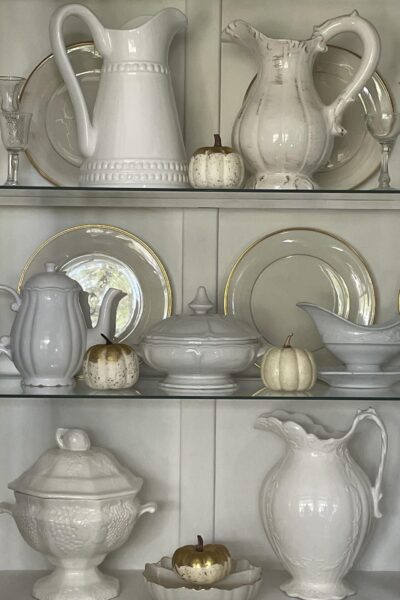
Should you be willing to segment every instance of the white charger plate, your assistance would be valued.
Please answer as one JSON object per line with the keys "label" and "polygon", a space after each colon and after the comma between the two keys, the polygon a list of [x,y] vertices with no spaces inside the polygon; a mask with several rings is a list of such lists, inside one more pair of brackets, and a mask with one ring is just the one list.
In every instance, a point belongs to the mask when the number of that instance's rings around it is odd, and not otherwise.
{"label": "white charger plate", "polygon": [[320,336],[311,318],[296,306],[296,302],[305,301],[322,306],[355,323],[369,325],[373,322],[375,309],[375,296],[373,283],[366,265],[355,249],[344,241],[326,232],[314,229],[299,228],[277,231],[254,242],[241,254],[229,274],[224,293],[224,311],[254,327],[268,344],[280,347],[289,333],[294,333],[293,345],[321,353],[319,362],[332,362],[331,355],[323,347]]}
{"label": "white charger plate", "polygon": [[322,370],[318,372],[318,378],[332,387],[338,388],[357,389],[377,389],[388,388],[400,382],[400,371],[369,372],[358,372],[338,371]]}
{"label": "white charger plate", "polygon": [[25,281],[33,275],[43,271],[45,263],[54,262],[58,270],[62,270],[78,282],[89,295],[90,312],[93,325],[96,325],[101,302],[109,287],[120,289],[128,295],[119,302],[116,319],[116,340],[136,344],[152,325],[172,314],[172,290],[167,273],[160,259],[144,241],[128,231],[109,225],[94,225],[90,224],[76,226],[59,232],[39,246],[23,268],[18,285],[18,292],[22,289]]}

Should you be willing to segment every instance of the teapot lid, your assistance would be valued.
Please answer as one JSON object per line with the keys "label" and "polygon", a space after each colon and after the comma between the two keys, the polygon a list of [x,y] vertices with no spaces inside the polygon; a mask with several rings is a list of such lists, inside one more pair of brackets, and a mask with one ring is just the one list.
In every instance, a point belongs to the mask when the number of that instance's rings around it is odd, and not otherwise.
{"label": "teapot lid", "polygon": [[209,298],[205,287],[200,286],[197,291],[195,298],[188,304],[193,313],[192,315],[182,315],[170,317],[161,321],[151,328],[145,338],[148,341],[172,340],[176,341],[207,342],[219,343],[236,341],[237,342],[246,342],[258,340],[258,335],[256,331],[245,323],[233,317],[216,314],[208,314],[214,305]]}
{"label": "teapot lid", "polygon": [[64,290],[73,289],[80,290],[82,289],[79,283],[69,277],[61,271],[56,271],[56,264],[48,261],[45,265],[45,271],[32,276],[24,285],[24,289],[58,288]]}
{"label": "teapot lid", "polygon": [[89,436],[84,430],[58,428],[56,434],[58,447],[50,449],[43,453],[33,465],[17,479],[9,484],[9,488],[17,492],[41,498],[66,498],[98,500],[102,499],[137,494],[142,486],[143,480],[121,465],[110,452],[102,448],[92,447]]}

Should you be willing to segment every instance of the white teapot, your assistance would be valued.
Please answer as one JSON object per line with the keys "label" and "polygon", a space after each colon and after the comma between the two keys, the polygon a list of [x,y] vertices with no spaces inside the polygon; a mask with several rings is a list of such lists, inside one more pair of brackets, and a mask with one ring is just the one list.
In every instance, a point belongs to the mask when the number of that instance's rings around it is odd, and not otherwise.
{"label": "white teapot", "polygon": [[15,298],[10,308],[18,314],[13,323],[10,336],[3,336],[0,340],[0,353],[4,353],[11,359],[22,376],[24,385],[33,386],[66,386],[74,384],[74,377],[81,368],[84,355],[87,348],[97,343],[102,343],[101,333],[112,337],[115,330],[115,316],[118,303],[125,295],[122,291],[110,288],[103,299],[97,326],[93,328],[87,325],[87,306],[81,304],[84,293],[79,283],[70,278],[64,273],[57,271],[55,263],[46,263],[45,272],[32,276],[26,283],[20,296],[14,289],[0,284],[0,288],[7,291]]}

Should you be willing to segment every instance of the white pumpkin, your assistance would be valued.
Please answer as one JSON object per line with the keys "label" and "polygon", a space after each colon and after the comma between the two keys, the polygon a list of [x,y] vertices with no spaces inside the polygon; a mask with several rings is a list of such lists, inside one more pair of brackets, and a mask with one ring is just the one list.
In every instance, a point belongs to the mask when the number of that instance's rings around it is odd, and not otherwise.
{"label": "white pumpkin", "polygon": [[310,389],[315,385],[317,372],[315,362],[312,354],[308,350],[292,347],[290,343],[293,333],[286,340],[282,348],[273,347],[268,350],[263,357],[261,365],[261,377],[264,384],[267,388],[274,391],[295,392],[302,392]]}
{"label": "white pumpkin", "polygon": [[244,165],[242,157],[231,148],[223,146],[219,134],[214,134],[215,143],[213,147],[204,147],[197,150],[192,157],[189,164],[189,181],[193,188],[241,188],[243,184],[245,173]]}
{"label": "white pumpkin", "polygon": [[89,387],[100,390],[115,389],[122,389],[131,387],[137,382],[139,375],[139,361],[134,349],[125,344],[112,343],[104,336],[106,340],[105,344],[96,345],[88,349],[84,359],[83,370],[83,375],[85,380]]}

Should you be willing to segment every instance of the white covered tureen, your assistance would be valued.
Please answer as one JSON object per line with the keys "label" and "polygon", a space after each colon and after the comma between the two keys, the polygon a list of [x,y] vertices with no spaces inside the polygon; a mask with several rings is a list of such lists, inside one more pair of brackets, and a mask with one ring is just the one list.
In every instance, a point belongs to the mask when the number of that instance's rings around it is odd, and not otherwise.
{"label": "white covered tureen", "polygon": [[49,576],[39,579],[34,585],[33,596],[40,600],[107,600],[119,595],[119,583],[117,579],[103,574],[97,569],[108,553],[120,547],[128,538],[137,519],[145,512],[153,513],[156,509],[156,503],[140,504],[137,495],[144,481],[121,465],[111,453],[104,449],[92,447],[88,434],[81,429],[58,429],[56,435],[58,447],[47,451],[24,473],[8,486],[15,492],[16,504],[0,503],[0,512],[12,514],[22,536],[31,547],[45,555],[57,567]]}
{"label": "white covered tureen", "polygon": [[246,324],[232,317],[218,314],[208,314],[215,305],[209,300],[205,287],[199,287],[196,296],[189,306],[194,314],[175,316],[162,320],[150,330],[139,346],[139,352],[146,363],[155,369],[168,375],[160,386],[170,390],[193,389],[228,390],[236,389],[236,385],[231,375],[241,372],[251,366],[263,351],[257,332]]}

